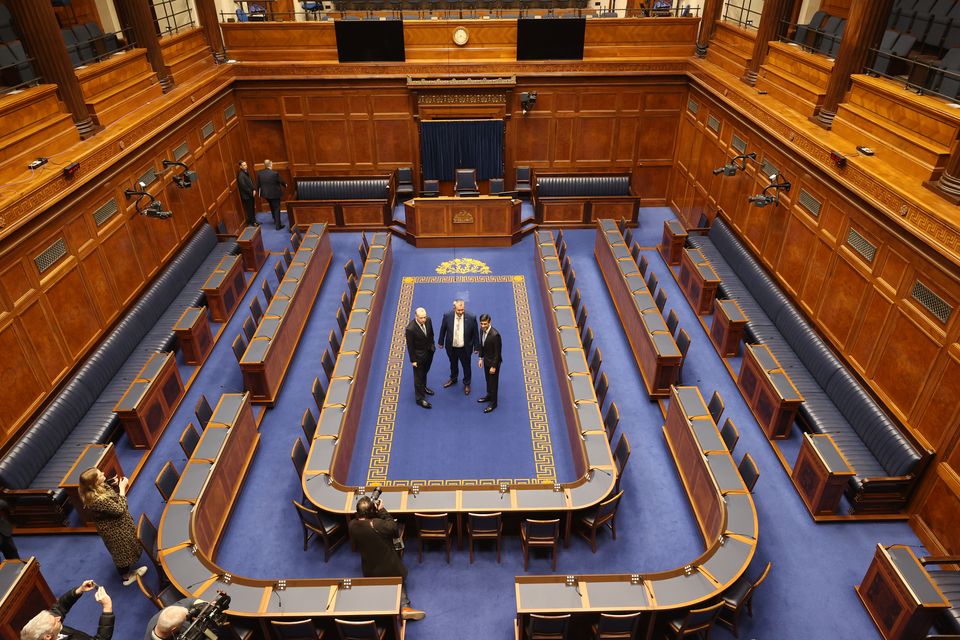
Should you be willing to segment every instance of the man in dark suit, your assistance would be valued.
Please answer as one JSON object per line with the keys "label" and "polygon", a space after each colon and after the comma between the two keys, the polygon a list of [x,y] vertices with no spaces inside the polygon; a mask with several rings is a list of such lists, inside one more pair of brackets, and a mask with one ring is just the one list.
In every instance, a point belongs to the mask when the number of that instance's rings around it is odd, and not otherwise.
{"label": "man in dark suit", "polygon": [[237,177],[237,186],[246,220],[248,226],[258,225],[255,215],[255,186],[253,181],[248,172],[248,167],[246,161],[240,161]]}
{"label": "man in dark suit", "polygon": [[456,383],[458,376],[458,365],[462,366],[463,372],[464,391],[466,395],[470,395],[472,370],[470,364],[471,356],[476,349],[478,334],[477,324],[475,315],[465,312],[465,303],[461,298],[453,301],[453,310],[444,314],[438,339],[438,346],[445,347],[450,363],[450,378],[442,385],[445,389]]}
{"label": "man in dark suit", "polygon": [[431,365],[435,350],[434,333],[431,320],[424,309],[421,307],[416,309],[414,319],[406,326],[405,335],[408,352],[414,371],[414,382],[417,404],[422,407],[428,409],[432,408],[431,403],[426,400],[425,396],[434,395],[434,391],[427,386],[427,375]]}
{"label": "man in dark suit", "polygon": [[478,349],[479,357],[478,365],[484,371],[486,382],[486,395],[478,399],[478,403],[490,402],[483,411],[488,414],[497,408],[499,374],[502,361],[501,352],[502,344],[501,337],[497,330],[492,327],[490,316],[486,314],[481,314],[479,321],[480,337]]}
{"label": "man in dark suit", "polygon": [[258,172],[257,177],[260,197],[268,201],[275,224],[275,228],[278,230],[282,228],[280,213],[280,204],[286,185],[281,179],[280,174],[272,169],[272,161],[268,159],[264,161],[264,168]]}
{"label": "man in dark suit", "polygon": [[394,543],[395,539],[399,537],[399,528],[393,517],[384,509],[380,500],[374,502],[370,497],[364,496],[358,500],[356,517],[349,524],[349,538],[356,545],[361,557],[363,577],[400,577],[403,581],[401,588],[401,615],[404,620],[420,620],[426,615],[423,611],[412,608],[406,589],[407,570]]}
{"label": "man in dark suit", "polygon": [[[115,620],[110,597],[102,586],[98,587],[93,580],[86,580],[79,586],[62,595],[54,606],[47,610],[40,612],[23,627],[20,633],[20,640],[111,640],[113,633]],[[96,589],[95,598],[102,608],[97,633],[93,636],[63,625],[63,619],[82,594]]]}

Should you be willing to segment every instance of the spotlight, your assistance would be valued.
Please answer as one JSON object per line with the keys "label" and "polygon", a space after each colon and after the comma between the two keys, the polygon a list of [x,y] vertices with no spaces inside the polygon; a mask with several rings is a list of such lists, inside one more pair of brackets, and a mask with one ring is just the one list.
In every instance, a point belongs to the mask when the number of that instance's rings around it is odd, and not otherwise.
{"label": "spotlight", "polygon": [[182,162],[163,160],[162,162],[164,169],[176,166],[176,167],[180,167],[184,170],[177,175],[173,176],[172,180],[177,187],[183,189],[190,188],[197,179],[197,172],[189,170],[188,166]]}
{"label": "spotlight", "polygon": [[[723,166],[713,170],[713,175],[718,175],[722,173],[725,176],[734,176],[738,170],[743,171],[746,167],[746,160],[751,159],[756,160],[756,155],[755,151],[750,153],[736,156]],[[739,159],[741,164],[736,164]]]}
{"label": "spotlight", "polygon": [[[789,192],[791,187],[791,182],[782,179],[779,174],[769,176],[770,184],[759,194],[748,197],[748,202],[752,203],[755,207],[762,208],[770,204],[775,206],[779,206],[779,194],[781,190]],[[776,191],[772,194],[767,192],[772,189]]]}
{"label": "spotlight", "polygon": [[[162,209],[162,204],[148,192],[140,190],[130,189],[126,189],[124,195],[128,198],[136,197],[136,210],[141,215],[161,219],[167,219],[172,217],[172,211],[167,211]],[[150,198],[150,203],[142,209],[140,203],[144,196]],[[142,183],[137,184],[142,186]]]}
{"label": "spotlight", "polygon": [[537,99],[537,92],[521,92],[520,97],[520,103],[523,115],[527,115],[531,111],[535,104]]}

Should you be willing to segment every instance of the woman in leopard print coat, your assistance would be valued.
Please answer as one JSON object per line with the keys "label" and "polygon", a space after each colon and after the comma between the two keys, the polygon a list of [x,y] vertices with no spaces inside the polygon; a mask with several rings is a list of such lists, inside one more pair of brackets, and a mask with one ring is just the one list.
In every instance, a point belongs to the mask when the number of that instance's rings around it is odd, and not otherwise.
{"label": "woman in leopard print coat", "polygon": [[82,502],[95,526],[123,579],[124,585],[132,584],[138,575],[144,575],[147,567],[131,568],[140,558],[142,549],[137,538],[133,519],[128,510],[126,494],[129,479],[120,477],[116,490],[109,485],[103,472],[95,468],[89,468],[80,475],[79,491]]}

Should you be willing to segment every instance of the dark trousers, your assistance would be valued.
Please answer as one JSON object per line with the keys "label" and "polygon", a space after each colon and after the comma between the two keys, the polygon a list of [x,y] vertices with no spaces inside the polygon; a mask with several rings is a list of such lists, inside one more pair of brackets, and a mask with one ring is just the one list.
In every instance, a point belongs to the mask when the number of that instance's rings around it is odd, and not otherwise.
{"label": "dark trousers", "polygon": [[256,220],[255,215],[255,203],[254,199],[245,199],[241,198],[242,205],[247,225],[251,226],[255,224]]}
{"label": "dark trousers", "polygon": [[414,374],[414,382],[416,398],[417,402],[425,400],[426,396],[425,390],[427,386],[427,375],[431,366],[433,357],[433,351],[424,358],[418,361],[417,366],[413,368]]}
{"label": "dark trousers", "polygon": [[486,383],[486,395],[492,407],[497,405],[498,391],[498,383],[500,370],[498,367],[495,373],[491,374],[488,367],[484,366],[484,371]]}
{"label": "dark trousers", "polygon": [[401,586],[400,603],[401,609],[406,608],[410,608],[411,604],[407,593],[406,586],[407,580],[403,579]]}
{"label": "dark trousers", "polygon": [[469,385],[471,382],[472,371],[471,366],[471,352],[465,347],[447,347],[447,353],[450,363],[450,379],[456,381],[459,375],[458,368],[462,367],[464,374],[463,379],[464,385]]}
{"label": "dark trousers", "polygon": [[10,560],[20,558],[17,548],[15,545],[12,537],[0,536],[0,552],[2,552],[4,559]]}
{"label": "dark trousers", "polygon": [[271,210],[276,229],[280,229],[282,225],[281,219],[280,206],[281,199],[267,199]]}

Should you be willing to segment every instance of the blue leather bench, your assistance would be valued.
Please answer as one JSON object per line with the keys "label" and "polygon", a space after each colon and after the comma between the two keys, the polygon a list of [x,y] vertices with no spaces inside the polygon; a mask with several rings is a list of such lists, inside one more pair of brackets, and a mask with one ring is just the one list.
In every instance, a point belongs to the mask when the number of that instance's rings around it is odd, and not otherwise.
{"label": "blue leather bench", "polygon": [[949,609],[937,615],[935,625],[938,631],[945,634],[960,635],[960,571],[944,568],[931,568],[931,564],[955,564],[960,561],[960,557],[952,556],[937,558],[925,558],[921,559],[931,577],[940,589],[951,605]]}
{"label": "blue leather bench", "polygon": [[297,179],[296,184],[297,200],[340,200],[363,199],[389,199],[390,180],[385,178],[365,178],[337,179],[312,178],[310,179]]}
{"label": "blue leather bench", "polygon": [[721,218],[716,218],[707,236],[690,235],[689,241],[706,255],[721,278],[720,295],[736,299],[748,317],[747,340],[768,345],[805,399],[798,412],[802,424],[812,432],[830,434],[856,472],[845,491],[856,512],[889,513],[902,511],[931,453],[914,444],[886,414],[834,354]]}
{"label": "blue leather bench", "polygon": [[538,176],[536,181],[537,197],[572,197],[619,196],[630,196],[629,174],[608,176]]}
{"label": "blue leather bench", "polygon": [[176,340],[172,329],[185,308],[204,303],[202,285],[224,255],[238,252],[236,241],[218,242],[213,228],[204,223],[73,375],[0,461],[0,494],[11,504],[16,523],[21,526],[62,525],[65,521],[65,491],[57,486],[88,443],[106,443],[115,436],[119,422],[113,408],[152,353],[174,349]]}

